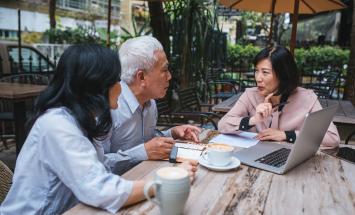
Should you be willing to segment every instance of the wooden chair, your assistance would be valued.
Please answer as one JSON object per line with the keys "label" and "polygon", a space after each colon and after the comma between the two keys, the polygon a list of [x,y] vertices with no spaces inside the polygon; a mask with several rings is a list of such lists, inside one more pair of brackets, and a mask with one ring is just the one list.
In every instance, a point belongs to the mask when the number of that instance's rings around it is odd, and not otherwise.
{"label": "wooden chair", "polygon": [[12,183],[13,173],[6,165],[6,164],[1,161],[0,162],[0,204],[4,200],[7,194],[11,187]]}
{"label": "wooden chair", "polygon": [[157,100],[156,100],[158,111],[158,119],[157,126],[167,128],[180,125],[187,124],[194,124],[201,127],[211,127],[211,126],[215,129],[217,129],[217,125],[213,119],[207,114],[200,112],[191,112],[181,111],[175,112],[177,111],[172,111],[168,102],[165,98]]}

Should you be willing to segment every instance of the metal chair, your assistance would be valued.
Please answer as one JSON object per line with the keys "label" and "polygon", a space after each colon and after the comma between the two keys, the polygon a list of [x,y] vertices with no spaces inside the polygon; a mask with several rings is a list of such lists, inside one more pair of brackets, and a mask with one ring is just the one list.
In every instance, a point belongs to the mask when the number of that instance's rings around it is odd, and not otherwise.
{"label": "metal chair", "polygon": [[337,81],[339,80],[341,73],[338,69],[334,71],[328,71],[327,73],[316,75],[315,81],[311,83],[303,84],[304,88],[312,89],[315,93],[320,99],[327,99],[332,98],[332,96],[335,90],[337,85]]}
{"label": "metal chair", "polygon": [[167,128],[180,125],[187,124],[194,124],[201,127],[211,127],[215,129],[217,129],[217,125],[215,121],[207,114],[202,112],[191,112],[183,111],[175,112],[177,111],[172,111],[168,102],[165,98],[157,100],[156,101],[156,102],[158,110],[158,119],[157,126]]}
{"label": "metal chair", "polygon": [[180,107],[178,109],[179,112],[181,112],[193,114],[202,114],[209,117],[211,119],[215,122],[215,126],[221,117],[221,116],[215,113],[211,112],[211,110],[214,105],[215,104],[204,104],[200,102],[200,99],[195,88],[186,88],[188,89],[179,90],[178,93]]}
{"label": "metal chair", "polygon": [[237,84],[227,81],[210,81],[207,83],[208,95],[208,99],[210,104],[217,104],[229,98],[238,93],[238,88],[240,88],[235,85]]}
{"label": "metal chair", "polygon": [[201,103],[199,96],[197,93],[197,90],[194,88],[186,88],[188,89],[179,90],[178,93],[179,100],[180,106],[178,110],[181,112],[182,111],[186,112],[187,111],[192,112],[190,111],[201,112],[206,112],[201,109],[203,108],[207,108],[210,112],[213,105],[214,104],[207,104]]}
{"label": "metal chair", "polygon": [[355,128],[348,136],[345,141],[345,144],[348,144],[351,139],[355,134]]}
{"label": "metal chair", "polygon": [[5,199],[7,194],[10,189],[12,184],[13,172],[8,168],[6,164],[1,161],[0,162],[0,204]]}

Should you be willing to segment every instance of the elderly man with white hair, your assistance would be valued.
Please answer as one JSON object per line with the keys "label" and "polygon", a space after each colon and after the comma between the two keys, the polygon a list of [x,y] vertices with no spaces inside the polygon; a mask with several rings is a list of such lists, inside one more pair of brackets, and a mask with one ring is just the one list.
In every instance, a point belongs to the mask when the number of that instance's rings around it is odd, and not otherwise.
{"label": "elderly man with white hair", "polygon": [[121,162],[115,164],[117,173],[122,173],[143,160],[158,160],[168,158],[174,142],[176,138],[198,141],[199,128],[194,126],[188,125],[177,126],[163,132],[164,137],[157,137],[155,133],[157,118],[157,108],[154,99],[160,98],[164,97],[169,86],[169,82],[171,78],[171,74],[168,68],[168,61],[162,46],[158,40],[150,36],[143,36],[131,39],[122,44],[119,53],[121,64],[121,82],[122,92],[118,100],[120,108],[111,112],[114,126],[110,138],[110,144],[106,144],[106,152],[116,153],[120,155]]}

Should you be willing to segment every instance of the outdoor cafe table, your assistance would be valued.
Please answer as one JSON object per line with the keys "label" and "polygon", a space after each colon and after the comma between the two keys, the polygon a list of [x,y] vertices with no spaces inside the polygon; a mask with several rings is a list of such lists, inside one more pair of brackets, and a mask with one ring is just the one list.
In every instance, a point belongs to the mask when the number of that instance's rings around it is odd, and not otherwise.
{"label": "outdoor cafe table", "polygon": [[[234,170],[223,172],[214,172],[200,166],[196,174],[196,179],[191,189],[184,213],[189,215],[224,214],[331,214],[346,215],[355,214],[355,165],[345,161],[339,160],[322,152],[318,152],[316,156],[295,168],[284,175],[279,175],[243,165]],[[123,175],[124,178],[131,180],[137,180],[151,177],[158,168],[173,165],[165,161],[145,161]],[[145,201],[121,210],[115,214],[159,214],[159,208],[151,202]],[[80,203],[65,213],[65,215],[89,215],[98,214],[103,215],[109,213],[100,209],[94,208]],[[205,138],[208,130],[202,133],[201,139]]]}
{"label": "outdoor cafe table", "polygon": [[[336,104],[338,104],[338,109],[336,114],[334,117],[333,121],[334,123],[355,125],[355,108],[350,101],[346,100],[321,99],[320,98],[320,102],[322,106],[323,107],[327,107]],[[234,105],[241,95],[243,93],[239,93],[218,104],[212,107],[212,110],[216,112],[221,112],[225,113],[229,111]]]}
{"label": "outdoor cafe table", "polygon": [[42,85],[22,84],[16,83],[12,83],[0,82],[0,100],[7,100],[13,102],[13,110],[15,125],[16,150],[17,154],[18,154],[25,140],[25,132],[26,112],[26,108],[25,101],[32,98],[36,97],[46,86]]}

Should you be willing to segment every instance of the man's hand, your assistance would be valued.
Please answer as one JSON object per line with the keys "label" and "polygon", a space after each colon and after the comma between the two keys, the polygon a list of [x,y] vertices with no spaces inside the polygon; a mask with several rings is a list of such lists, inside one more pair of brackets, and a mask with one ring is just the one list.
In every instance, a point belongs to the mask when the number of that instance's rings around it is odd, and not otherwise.
{"label": "man's hand", "polygon": [[173,138],[176,139],[180,139],[191,140],[194,142],[199,142],[199,134],[201,131],[201,129],[195,126],[189,125],[182,125],[180,126],[176,126],[171,129],[171,133]]}
{"label": "man's hand", "polygon": [[195,179],[195,174],[197,170],[198,162],[196,161],[186,161],[184,162],[178,166],[181,167],[187,170],[189,173],[190,181],[192,185]]}
{"label": "man's hand", "polygon": [[269,128],[258,133],[257,137],[255,138],[263,141],[267,140],[278,141],[284,141],[286,140],[286,136],[285,132],[277,129]]}
{"label": "man's hand", "polygon": [[256,112],[254,116],[250,118],[249,124],[251,125],[255,125],[256,123],[261,122],[265,120],[272,114],[273,110],[272,105],[270,100],[273,95],[273,93],[271,93],[264,99],[264,103],[259,104],[256,108]]}
{"label": "man's hand", "polygon": [[144,144],[147,155],[149,160],[160,160],[169,158],[169,155],[175,141],[171,138],[163,137],[156,137],[152,139]]}

